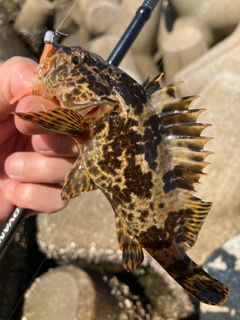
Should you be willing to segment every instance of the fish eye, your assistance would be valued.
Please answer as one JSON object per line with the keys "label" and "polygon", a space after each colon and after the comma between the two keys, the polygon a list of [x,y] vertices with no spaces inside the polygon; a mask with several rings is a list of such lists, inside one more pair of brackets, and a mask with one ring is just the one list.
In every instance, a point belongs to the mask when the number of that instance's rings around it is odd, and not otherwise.
{"label": "fish eye", "polygon": [[79,59],[80,60],[78,56],[73,56],[72,59],[72,63],[75,65],[79,65],[79,61],[80,63]]}

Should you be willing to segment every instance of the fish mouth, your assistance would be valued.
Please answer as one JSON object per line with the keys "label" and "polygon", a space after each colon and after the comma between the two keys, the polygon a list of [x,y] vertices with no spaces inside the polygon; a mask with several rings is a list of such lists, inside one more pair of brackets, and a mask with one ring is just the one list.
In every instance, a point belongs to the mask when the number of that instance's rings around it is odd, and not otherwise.
{"label": "fish mouth", "polygon": [[100,120],[104,118],[109,116],[116,108],[116,106],[114,106],[107,104],[99,104],[84,112],[81,110],[79,110],[80,114],[81,114],[86,122],[86,123],[90,125],[95,124]]}
{"label": "fish mouth", "polygon": [[84,105],[86,106],[80,105],[76,105],[72,106],[68,105],[60,104],[61,107],[74,110],[79,113],[88,124],[92,124],[96,123],[96,122],[112,112],[116,107],[107,103],[98,103],[100,104],[95,103],[94,105]]}
{"label": "fish mouth", "polygon": [[100,110],[99,110],[101,107],[101,105],[98,105],[93,107],[89,110],[84,112],[80,111],[80,113],[86,121],[87,120],[89,119],[92,118],[98,114]]}
{"label": "fish mouth", "polygon": [[66,103],[60,99],[62,97],[57,97],[60,103],[60,107],[70,109],[79,112],[84,119],[88,119],[91,118],[97,114],[98,114],[101,118],[103,114],[110,112],[114,109],[119,107],[119,104],[117,100],[111,97],[102,98],[90,100],[88,101],[80,101],[76,103],[69,101]]}
{"label": "fish mouth", "polygon": [[102,105],[101,104],[97,105],[86,106],[84,107],[80,105],[76,106],[76,105],[73,106],[60,104],[60,107],[67,109],[70,109],[75,111],[79,113],[85,120],[91,118],[98,113],[99,109]]}

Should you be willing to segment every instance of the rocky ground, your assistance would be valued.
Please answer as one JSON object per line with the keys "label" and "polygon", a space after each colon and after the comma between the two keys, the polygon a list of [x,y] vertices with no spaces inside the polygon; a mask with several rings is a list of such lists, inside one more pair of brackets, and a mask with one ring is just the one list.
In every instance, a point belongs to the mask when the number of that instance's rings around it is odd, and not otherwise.
{"label": "rocky ground", "polygon": [[[212,124],[203,134],[215,138],[207,143],[207,149],[215,152],[207,160],[213,163],[204,170],[208,173],[197,187],[199,197],[214,203],[212,209],[203,226],[196,244],[188,253],[199,264],[203,264],[211,274],[229,286],[232,295],[222,307],[201,306],[192,299],[147,254],[141,268],[134,273],[128,274],[120,267],[121,253],[118,249],[115,232],[113,211],[100,191],[85,194],[71,202],[67,208],[55,214],[43,214],[29,218],[19,232],[0,264],[0,319],[42,320],[59,319],[115,319],[119,320],[136,319],[172,320],[185,319],[193,320],[240,319],[239,299],[240,293],[239,284],[240,238],[239,191],[240,149],[238,141],[240,116],[239,103],[240,81],[240,5],[238,0],[224,1],[171,0],[163,3],[162,9],[158,6],[120,66],[139,82],[143,82],[149,74],[155,75],[163,70],[165,74],[163,84],[181,80],[185,82],[179,89],[179,95],[201,95],[192,104],[193,108],[205,107],[206,111],[200,116],[199,121]],[[42,49],[42,36],[46,29],[56,29],[73,1],[47,1],[43,0],[9,1],[0,0],[1,37],[0,46],[0,59],[4,61],[14,54],[37,58]],[[61,41],[66,45],[80,45],[107,58],[142,1],[107,0],[80,0],[59,31],[70,33]]]}

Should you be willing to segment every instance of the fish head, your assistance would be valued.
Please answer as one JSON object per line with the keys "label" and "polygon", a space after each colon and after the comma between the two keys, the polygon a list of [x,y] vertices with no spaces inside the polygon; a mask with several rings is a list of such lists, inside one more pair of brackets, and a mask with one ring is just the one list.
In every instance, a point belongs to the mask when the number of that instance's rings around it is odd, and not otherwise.
{"label": "fish head", "polygon": [[116,106],[119,102],[116,95],[116,92],[107,79],[106,74],[109,76],[109,69],[111,72],[111,67],[98,55],[85,50],[80,47],[68,47],[55,43],[53,43],[52,47],[45,58],[34,72],[35,76],[32,87],[32,91],[34,95],[39,95],[48,99],[56,98],[58,100],[61,107],[79,111],[80,114],[84,116],[92,110],[101,105]]}

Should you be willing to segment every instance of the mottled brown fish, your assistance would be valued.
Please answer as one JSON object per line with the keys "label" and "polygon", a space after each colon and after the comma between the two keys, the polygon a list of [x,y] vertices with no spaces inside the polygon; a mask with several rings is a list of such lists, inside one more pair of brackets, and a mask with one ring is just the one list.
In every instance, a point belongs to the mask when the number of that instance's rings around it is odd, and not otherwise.
{"label": "mottled brown fish", "polygon": [[79,147],[79,157],[66,177],[62,191],[62,199],[70,199],[80,195],[85,191],[91,191],[97,188],[101,189],[115,210],[117,237],[122,253],[122,264],[127,271],[135,270],[143,261],[143,248],[148,251],[173,278],[194,297],[204,303],[215,305],[223,304],[229,294],[228,288],[213,278],[187,256],[186,251],[193,246],[203,223],[211,207],[211,203],[205,202],[194,196],[194,186],[202,175],[202,171],[207,164],[204,160],[210,152],[202,150],[209,138],[201,136],[201,132],[207,125],[195,122],[202,110],[188,108],[194,97],[175,98],[179,83],[160,88],[160,77],[149,78],[141,85],[120,69],[106,63],[102,58],[79,47],[67,47],[54,43],[51,50],[35,72],[36,79],[33,84],[33,94],[42,96],[48,99],[57,98],[61,107],[45,112],[14,113],[20,117],[51,131],[72,136]]}

